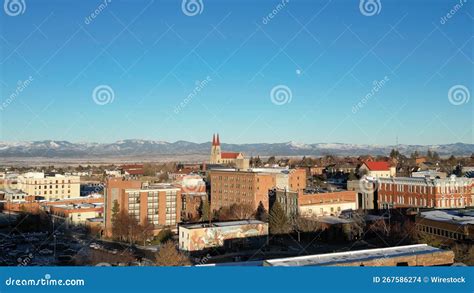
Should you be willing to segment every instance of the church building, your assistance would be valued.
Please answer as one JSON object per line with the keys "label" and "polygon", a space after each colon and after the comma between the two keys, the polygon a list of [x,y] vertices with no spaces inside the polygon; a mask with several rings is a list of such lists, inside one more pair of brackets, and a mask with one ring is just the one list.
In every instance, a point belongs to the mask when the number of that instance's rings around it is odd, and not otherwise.
{"label": "church building", "polygon": [[244,159],[244,155],[242,153],[238,152],[222,152],[221,150],[219,134],[214,134],[213,136],[212,143],[210,161],[211,164],[237,164],[239,160],[243,160]]}

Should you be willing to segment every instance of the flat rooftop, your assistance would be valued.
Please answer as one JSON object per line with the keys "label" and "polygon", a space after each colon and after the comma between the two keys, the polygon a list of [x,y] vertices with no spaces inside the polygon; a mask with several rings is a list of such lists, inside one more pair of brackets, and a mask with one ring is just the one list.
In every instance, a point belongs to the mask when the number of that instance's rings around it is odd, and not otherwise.
{"label": "flat rooftop", "polygon": [[463,225],[474,224],[474,209],[467,209],[465,210],[436,210],[421,212],[421,217],[431,220],[445,222],[454,223],[459,225]]}
{"label": "flat rooftop", "polygon": [[267,223],[257,220],[240,220],[238,221],[217,222],[212,222],[211,224],[207,223],[203,223],[187,224],[181,225],[179,226],[188,229],[198,229],[214,227],[226,227],[237,226],[255,224],[265,224]]}
{"label": "flat rooftop", "polygon": [[271,266],[323,266],[369,260],[383,258],[389,258],[414,255],[426,254],[436,252],[442,252],[443,250],[423,244],[419,244],[415,245],[411,245],[383,248],[354,251],[303,256],[268,260],[264,261]]}
{"label": "flat rooftop", "polygon": [[292,169],[284,168],[250,168],[246,169],[228,168],[221,168],[217,169],[212,169],[213,171],[226,172],[237,172],[256,173],[277,173],[288,174],[290,173]]}

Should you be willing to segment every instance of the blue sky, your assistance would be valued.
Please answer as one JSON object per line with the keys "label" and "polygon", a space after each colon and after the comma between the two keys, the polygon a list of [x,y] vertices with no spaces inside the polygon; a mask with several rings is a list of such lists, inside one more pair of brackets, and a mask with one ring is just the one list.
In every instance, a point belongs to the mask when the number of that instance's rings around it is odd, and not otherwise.
{"label": "blue sky", "polygon": [[[233,143],[298,141],[308,143],[327,142],[394,144],[397,136],[400,144],[427,144],[463,142],[473,143],[473,101],[466,99],[474,92],[473,3],[467,2],[453,10],[458,1],[378,1],[375,15],[365,16],[358,1],[291,1],[279,6],[283,1],[217,1],[203,0],[198,4],[201,13],[193,16],[185,15],[181,1],[113,0],[104,5],[104,1],[24,0],[24,12],[11,17],[1,10],[0,33],[1,141],[52,140],[107,142],[130,138],[173,141],[184,140],[199,142],[209,141],[213,132],[220,132],[223,142]],[[113,90],[113,99],[100,100],[101,106],[93,98],[93,90],[104,84]],[[271,97],[272,89],[280,85],[292,92],[280,103]],[[452,103],[447,93],[454,86],[464,86],[464,96]],[[20,82],[31,77],[32,81],[12,99]],[[440,20],[450,12],[450,19]]]}

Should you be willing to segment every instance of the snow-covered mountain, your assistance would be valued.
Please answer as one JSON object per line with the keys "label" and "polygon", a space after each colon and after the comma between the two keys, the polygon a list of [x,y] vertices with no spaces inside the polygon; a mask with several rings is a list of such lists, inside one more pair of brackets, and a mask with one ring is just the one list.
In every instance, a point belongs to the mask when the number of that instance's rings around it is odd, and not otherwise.
{"label": "snow-covered mountain", "polygon": [[[194,154],[205,155],[209,154],[211,142],[197,143],[186,141],[171,142],[147,140],[129,139],[110,143],[73,143],[66,141],[56,141],[50,140],[26,142],[0,142],[0,157],[48,157],[71,158],[80,158],[138,156],[142,157],[158,155],[190,155]],[[293,142],[285,143],[265,143],[243,144],[222,144],[222,149],[228,151],[242,151],[248,156],[272,156],[296,156],[311,155],[315,156],[328,154],[337,155],[362,155],[366,154],[377,155],[387,155],[395,146],[345,144],[341,143],[322,143],[308,144]],[[474,144],[456,143],[452,144],[432,145],[398,145],[399,151],[406,154],[416,151],[423,154],[429,149],[438,152],[441,156],[456,155],[471,155],[474,151]]]}

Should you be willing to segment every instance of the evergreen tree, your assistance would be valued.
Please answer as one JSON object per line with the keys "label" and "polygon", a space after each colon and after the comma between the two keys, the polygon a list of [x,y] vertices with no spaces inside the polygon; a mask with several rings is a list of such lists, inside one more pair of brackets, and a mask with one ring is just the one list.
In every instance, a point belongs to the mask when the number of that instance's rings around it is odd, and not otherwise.
{"label": "evergreen tree", "polygon": [[273,234],[281,234],[288,233],[290,229],[290,225],[289,221],[285,212],[278,201],[276,201],[273,205],[270,212],[269,217],[269,225],[270,233]]}
{"label": "evergreen tree", "polygon": [[257,209],[255,217],[257,218],[255,219],[265,222],[269,221],[268,220],[268,213],[264,206],[262,202],[260,200],[260,202]]}
{"label": "evergreen tree", "polygon": [[433,154],[429,148],[426,155],[426,158],[427,156],[428,160],[432,160],[433,158]]}
{"label": "evergreen tree", "polygon": [[203,201],[202,200],[199,209],[200,220],[203,221],[208,221],[210,220],[209,215],[210,217],[210,209],[209,202],[206,200]]}

